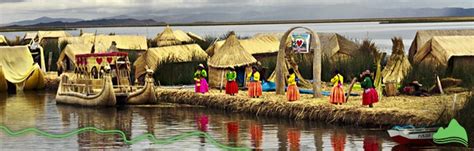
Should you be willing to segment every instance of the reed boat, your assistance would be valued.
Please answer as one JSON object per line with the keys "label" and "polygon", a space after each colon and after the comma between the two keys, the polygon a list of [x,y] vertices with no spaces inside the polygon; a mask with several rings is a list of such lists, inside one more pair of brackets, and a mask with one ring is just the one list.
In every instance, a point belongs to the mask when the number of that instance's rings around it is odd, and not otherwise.
{"label": "reed boat", "polygon": [[129,104],[152,104],[157,103],[156,101],[154,79],[152,78],[153,70],[147,70],[146,81],[144,86],[132,86],[130,80],[130,63],[128,59],[128,54],[123,52],[111,52],[109,53],[99,53],[79,54],[75,56],[76,60],[75,62],[76,66],[74,73],[66,73],[62,75],[60,85],[57,96],[57,102],[62,103],[89,106],[109,106]]}
{"label": "reed boat", "polygon": [[434,132],[435,134],[438,129],[438,127],[426,128],[416,128],[412,126],[406,126],[402,127],[398,126],[395,126],[395,127],[387,131],[390,137],[396,142],[403,145],[409,144],[412,145],[430,145],[434,144],[433,142],[433,138]]}
{"label": "reed boat", "polygon": [[87,84],[77,83],[77,84],[72,80],[66,74],[62,74],[60,82],[56,96],[56,102],[58,103],[75,105],[86,106],[112,106],[116,105],[116,98],[111,79],[110,75],[105,75],[102,81],[102,86],[100,91],[96,93],[93,92]]}

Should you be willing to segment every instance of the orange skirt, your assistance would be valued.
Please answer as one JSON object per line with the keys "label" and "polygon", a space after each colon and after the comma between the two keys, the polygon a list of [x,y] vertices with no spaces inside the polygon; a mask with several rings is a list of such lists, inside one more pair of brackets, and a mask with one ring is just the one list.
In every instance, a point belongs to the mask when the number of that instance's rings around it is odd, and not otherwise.
{"label": "orange skirt", "polygon": [[339,103],[344,103],[345,101],[345,96],[343,88],[338,86],[334,86],[336,87],[333,87],[331,92],[330,99],[330,103],[336,104]]}
{"label": "orange skirt", "polygon": [[289,102],[299,100],[300,97],[300,93],[298,88],[297,85],[290,85],[289,87],[288,85],[287,92],[287,97],[288,101],[291,101]]}
{"label": "orange skirt", "polygon": [[248,93],[249,97],[258,97],[262,95],[262,86],[260,82],[249,82],[248,87]]}

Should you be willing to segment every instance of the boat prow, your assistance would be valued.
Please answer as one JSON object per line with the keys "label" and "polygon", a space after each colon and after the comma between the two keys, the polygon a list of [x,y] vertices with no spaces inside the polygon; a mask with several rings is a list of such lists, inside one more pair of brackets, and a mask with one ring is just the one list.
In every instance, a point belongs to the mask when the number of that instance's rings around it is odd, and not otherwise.
{"label": "boat prow", "polygon": [[[72,91],[70,86],[78,86],[69,82],[69,78],[67,75],[63,74],[61,77],[60,83],[57,91],[56,98],[56,102],[59,103],[86,106],[112,106],[116,105],[116,98],[112,82],[110,75],[105,75],[103,80],[102,87],[101,91],[95,94],[89,95],[87,91],[80,92]],[[82,90],[87,90],[87,84],[84,88],[86,88]]]}
{"label": "boat prow", "polygon": [[145,79],[145,83],[143,88],[137,90],[137,91],[130,93],[127,97],[127,104],[137,105],[138,104],[156,104],[157,102],[157,98],[155,94],[155,90],[154,79],[150,76],[152,75],[147,74]]}
{"label": "boat prow", "polygon": [[435,127],[431,128],[425,128],[405,127],[399,127],[397,126],[387,131],[390,137],[396,142],[403,145],[407,144],[416,145],[430,145],[434,144],[433,141],[433,134],[439,129]]}

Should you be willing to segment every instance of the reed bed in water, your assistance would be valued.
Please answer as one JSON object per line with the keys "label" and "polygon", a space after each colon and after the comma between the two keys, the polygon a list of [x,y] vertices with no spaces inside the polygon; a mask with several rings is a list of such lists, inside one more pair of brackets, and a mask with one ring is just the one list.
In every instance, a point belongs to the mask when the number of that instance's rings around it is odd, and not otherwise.
{"label": "reed bed in water", "polygon": [[358,125],[363,126],[387,126],[403,124],[411,124],[421,126],[427,126],[447,123],[454,115],[458,111],[463,107],[466,101],[467,93],[463,93],[457,94],[457,99],[454,104],[455,108],[453,109],[453,95],[422,97],[398,96],[400,97],[384,97],[382,101],[374,105],[374,108],[365,107],[361,105],[361,97],[351,97],[347,103],[342,105],[333,105],[328,102],[328,97],[315,99],[310,95],[302,95],[301,100],[294,102],[287,102],[285,96],[272,93],[264,93],[262,97],[253,99],[247,97],[246,92],[240,91],[239,95],[235,96],[224,95],[216,89],[207,94],[195,94],[192,90],[188,89],[176,90],[178,89],[158,89],[157,94],[159,101],[182,104],[198,105],[235,112],[244,112],[254,114],[257,116],[272,116],[300,120],[314,120],[323,121],[329,123],[341,123]]}

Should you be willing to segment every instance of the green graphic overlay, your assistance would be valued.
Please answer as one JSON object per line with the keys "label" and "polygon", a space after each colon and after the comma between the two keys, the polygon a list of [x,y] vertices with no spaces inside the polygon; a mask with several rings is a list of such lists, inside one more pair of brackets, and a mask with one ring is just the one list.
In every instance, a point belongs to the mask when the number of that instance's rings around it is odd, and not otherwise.
{"label": "green graphic overlay", "polygon": [[454,119],[452,119],[449,124],[447,128],[440,127],[437,132],[433,135],[433,139],[435,143],[440,144],[454,143],[458,143],[462,144],[467,147],[468,147],[468,138],[466,130]]}
{"label": "green graphic overlay", "polygon": [[125,133],[120,130],[103,130],[93,127],[86,127],[75,130],[67,133],[59,134],[54,134],[43,131],[36,128],[28,128],[16,131],[12,131],[7,127],[3,125],[0,125],[0,129],[5,132],[10,136],[17,136],[24,135],[29,133],[33,133],[38,134],[44,136],[48,138],[53,138],[57,139],[71,137],[71,136],[86,132],[93,132],[99,134],[117,134],[121,136],[123,140],[126,144],[133,144],[142,141],[146,139],[151,142],[155,144],[171,144],[181,140],[183,140],[193,136],[199,136],[204,137],[209,140],[210,143],[222,149],[233,150],[250,150],[249,148],[241,147],[233,147],[225,145],[220,143],[207,133],[200,131],[195,131],[187,132],[165,139],[158,139],[153,135],[148,133],[140,135],[130,140],[127,139]]}

